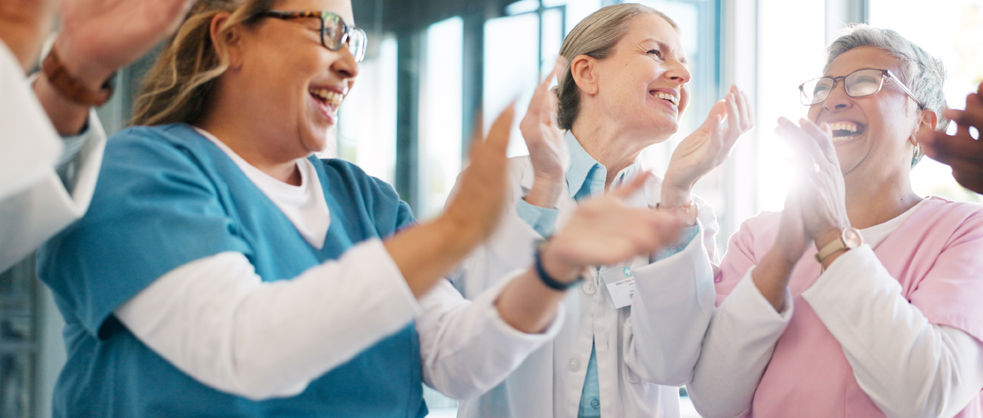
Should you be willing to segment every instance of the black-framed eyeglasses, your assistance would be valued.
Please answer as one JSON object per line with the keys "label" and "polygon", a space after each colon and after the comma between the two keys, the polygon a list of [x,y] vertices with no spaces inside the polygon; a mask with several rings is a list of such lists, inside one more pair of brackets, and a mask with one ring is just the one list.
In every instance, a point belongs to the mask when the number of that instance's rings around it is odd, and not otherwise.
{"label": "black-framed eyeglasses", "polygon": [[367,40],[367,35],[362,29],[346,24],[341,16],[329,11],[280,11],[272,10],[262,12],[257,16],[275,18],[285,20],[290,20],[304,18],[319,18],[321,23],[320,29],[322,45],[332,51],[339,51],[343,45],[347,45],[349,50],[356,62],[360,62],[364,59]]}
{"label": "black-framed eyeglasses", "polygon": [[924,110],[924,106],[914,95],[891,71],[884,69],[860,69],[845,76],[833,77],[821,77],[807,81],[799,86],[801,104],[808,106],[819,104],[825,101],[830,93],[835,87],[838,81],[842,79],[844,83],[844,88],[847,95],[854,98],[868,96],[878,93],[883,86],[885,79],[890,78]]}

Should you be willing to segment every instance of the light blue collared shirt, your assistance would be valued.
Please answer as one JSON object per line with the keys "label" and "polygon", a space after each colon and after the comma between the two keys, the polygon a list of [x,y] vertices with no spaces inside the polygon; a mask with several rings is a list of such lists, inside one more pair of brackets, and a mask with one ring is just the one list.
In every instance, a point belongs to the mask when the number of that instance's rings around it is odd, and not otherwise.
{"label": "light blue collared shirt", "polygon": [[[566,181],[570,196],[576,201],[605,193],[606,168],[590,156],[571,132],[567,131],[566,138],[570,155],[570,166],[566,174]],[[595,346],[592,346],[578,412],[578,418],[600,418],[600,397]],[[523,198],[516,201],[517,215],[543,237],[552,235],[559,210],[555,208],[545,208],[529,204]],[[680,233],[680,243],[657,252],[654,261],[670,256],[682,250],[698,235],[699,226],[691,226],[683,229]],[[634,178],[642,170],[638,160],[622,170],[611,184],[614,186]]]}
{"label": "light blue collared shirt", "polygon": [[[607,173],[605,167],[588,154],[571,132],[567,131],[565,136],[570,154],[570,165],[566,174],[566,181],[570,196],[578,201],[591,196],[603,194]],[[557,208],[545,208],[529,204],[523,199],[519,199],[516,204],[518,215],[540,235],[546,237],[552,234],[558,213]],[[613,186],[634,178],[641,170],[640,163],[637,161],[622,170],[611,186]]]}

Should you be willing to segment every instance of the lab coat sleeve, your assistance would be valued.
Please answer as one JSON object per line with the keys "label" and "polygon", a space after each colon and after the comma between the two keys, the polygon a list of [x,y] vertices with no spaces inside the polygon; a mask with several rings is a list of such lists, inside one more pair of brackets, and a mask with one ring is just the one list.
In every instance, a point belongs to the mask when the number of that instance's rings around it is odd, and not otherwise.
{"label": "lab coat sleeve", "polygon": [[462,400],[478,396],[496,386],[521,364],[528,355],[553,338],[562,328],[563,308],[561,304],[552,323],[543,332],[536,334],[527,334],[514,329],[501,318],[495,303],[502,291],[515,276],[513,274],[470,301],[464,299],[448,281],[442,281],[419,301],[424,311],[417,319],[416,326],[420,339],[424,381],[429,385],[449,397]]}
{"label": "lab coat sleeve", "polygon": [[693,374],[692,380],[687,384],[688,393],[697,411],[705,418],[741,416],[750,409],[754,393],[772,356],[776,343],[790,322],[793,312],[791,293],[786,289],[786,304],[780,312],[776,311],[760,292],[752,279],[752,273],[756,262],[753,230],[746,222],[732,238],[717,275],[717,301],[722,300],[711,318]]}
{"label": "lab coat sleeve", "polygon": [[[947,326],[934,324],[912,303],[903,297],[901,285],[883,266],[870,247],[866,245],[839,256],[811,287],[801,294],[841,345],[858,383],[876,405],[890,417],[951,417],[963,409],[983,388],[983,344],[962,330]],[[970,250],[965,242],[958,251]],[[978,258],[979,249],[971,250]]]}
{"label": "lab coat sleeve", "polygon": [[699,216],[698,223],[698,233],[681,251],[642,267],[633,269],[636,287],[631,306],[631,316],[624,325],[625,350],[624,357],[629,370],[645,380],[662,385],[683,385],[691,379],[694,367],[699,357],[704,336],[714,309],[715,294],[713,281],[714,275],[715,239],[718,228],[712,209],[702,201],[698,201]]}
{"label": "lab coat sleeve", "polygon": [[502,216],[501,220],[492,236],[469,255],[454,274],[452,280],[456,288],[467,298],[473,300],[485,291],[494,287],[511,274],[517,270],[525,268],[532,264],[536,245],[543,238],[518,212],[516,202],[521,199],[523,191],[519,183],[526,164],[523,159],[511,159],[509,166],[512,182],[511,197]]}
{"label": "lab coat sleeve", "polygon": [[38,179],[19,191],[5,197],[0,197],[0,237],[3,237],[3,244],[0,248],[0,271],[5,270],[37,248],[49,238],[73,222],[81,218],[87,209],[92,198],[101,165],[106,142],[106,135],[94,111],[89,115],[87,137],[74,139],[82,144],[75,159],[78,164],[71,182],[73,187],[68,188],[57,173],[55,165],[47,165]]}
{"label": "lab coat sleeve", "polygon": [[374,239],[356,245],[336,260],[323,263],[290,280],[263,282],[245,256],[237,252],[224,252],[187,263],[165,274],[114,311],[115,316],[141,341],[179,369],[202,383],[219,390],[256,400],[295,395],[303,392],[310,382],[391,334],[404,328],[422,309],[380,240]]}

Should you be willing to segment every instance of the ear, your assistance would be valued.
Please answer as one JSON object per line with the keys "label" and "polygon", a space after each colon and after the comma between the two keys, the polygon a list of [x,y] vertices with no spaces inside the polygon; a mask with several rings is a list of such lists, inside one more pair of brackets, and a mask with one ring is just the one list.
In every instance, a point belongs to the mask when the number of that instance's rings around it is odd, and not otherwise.
{"label": "ear", "polygon": [[918,145],[917,141],[917,137],[924,137],[930,135],[936,128],[938,124],[938,115],[932,110],[925,109],[920,111],[915,131],[914,131],[908,140],[914,145]]}
{"label": "ear", "polygon": [[585,55],[579,55],[572,60],[570,64],[571,74],[575,83],[582,92],[589,95],[597,94],[599,88],[595,71],[595,65],[597,61],[595,58]]}
{"label": "ear", "polygon": [[212,18],[209,27],[209,35],[213,46],[217,55],[222,56],[224,53],[228,55],[230,69],[238,69],[242,67],[241,40],[240,33],[241,29],[241,25],[235,25],[223,31],[230,17],[230,13],[222,11],[215,14]]}

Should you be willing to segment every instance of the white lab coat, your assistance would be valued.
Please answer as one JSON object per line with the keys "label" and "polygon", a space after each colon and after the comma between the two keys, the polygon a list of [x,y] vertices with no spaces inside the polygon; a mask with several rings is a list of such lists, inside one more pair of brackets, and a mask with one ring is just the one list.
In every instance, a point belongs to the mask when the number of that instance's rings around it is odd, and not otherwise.
{"label": "white lab coat", "polygon": [[81,163],[78,167],[74,188],[70,194],[54,170],[64,146],[32,91],[20,65],[4,43],[0,40],[0,272],[5,271],[63,228],[81,217],[87,208],[93,193],[107,137],[93,110],[89,119],[88,137],[79,153]]}
{"label": "white lab coat", "polygon": [[[563,328],[554,340],[533,353],[505,381],[486,394],[460,403],[459,417],[493,418],[498,417],[576,417],[593,341],[596,351],[602,417],[679,417],[678,386],[685,384],[691,377],[714,306],[715,295],[713,279],[716,256],[714,240],[718,229],[712,209],[697,198],[700,232],[681,252],[651,264],[647,257],[638,257],[631,262],[637,286],[631,306],[616,310],[610,305],[608,291],[594,269],[584,283],[570,290],[564,302],[566,309]],[[542,238],[517,215],[513,203],[531,188],[534,176],[528,157],[518,157],[510,162],[513,199],[501,224],[492,238],[470,256],[456,282],[466,297],[473,298],[507,276],[508,272],[531,265],[536,242]],[[629,199],[630,205],[654,207],[660,195],[661,180]],[[557,229],[562,227],[577,206],[565,187],[558,201]]]}

